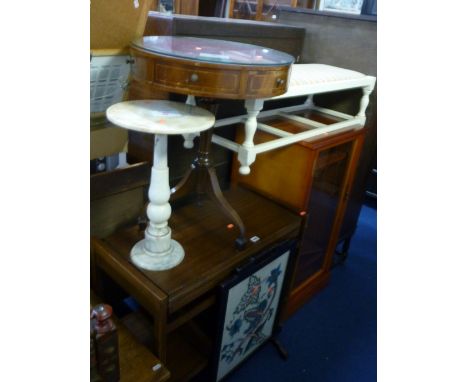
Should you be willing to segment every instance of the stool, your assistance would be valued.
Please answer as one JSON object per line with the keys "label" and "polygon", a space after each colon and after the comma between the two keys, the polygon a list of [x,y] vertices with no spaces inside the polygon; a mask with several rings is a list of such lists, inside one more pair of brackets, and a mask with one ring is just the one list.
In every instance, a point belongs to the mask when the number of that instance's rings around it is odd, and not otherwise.
{"label": "stool", "polygon": [[214,115],[206,110],[195,106],[169,101],[140,100],[142,101],[128,101],[115,104],[107,109],[106,114],[109,121],[120,127],[135,131],[154,134],[154,152],[149,191],[149,203],[147,209],[148,225],[145,231],[145,238],[134,245],[130,255],[131,261],[138,267],[152,271],[169,269],[178,265],[184,259],[184,251],[181,245],[176,241],[171,239],[171,230],[167,223],[171,214],[169,176],[169,170],[167,164],[167,135],[197,133],[209,129],[214,125],[215,119]]}
{"label": "stool", "polygon": [[[237,153],[240,164],[239,173],[245,175],[250,174],[250,167],[254,162],[258,154],[298,142],[326,135],[345,128],[364,128],[366,117],[365,112],[369,103],[369,97],[375,86],[376,78],[355,71],[322,64],[292,64],[290,78],[287,92],[269,99],[249,99],[245,100],[246,115],[216,120],[215,127],[244,123],[245,131],[244,143],[240,144],[213,134],[213,142]],[[345,114],[337,111],[323,108],[314,105],[313,98],[315,94],[347,90],[361,87],[362,95],[358,113],[354,116]],[[257,118],[268,117],[277,116],[298,122],[305,126],[309,130],[298,133],[286,132],[263,123],[257,123]],[[325,124],[295,115],[295,113],[312,108],[322,113],[342,119],[341,123]],[[308,96],[303,105],[296,105],[261,111],[265,101],[289,98],[301,96]],[[254,136],[257,128],[278,137],[279,138],[259,144],[254,144]]]}

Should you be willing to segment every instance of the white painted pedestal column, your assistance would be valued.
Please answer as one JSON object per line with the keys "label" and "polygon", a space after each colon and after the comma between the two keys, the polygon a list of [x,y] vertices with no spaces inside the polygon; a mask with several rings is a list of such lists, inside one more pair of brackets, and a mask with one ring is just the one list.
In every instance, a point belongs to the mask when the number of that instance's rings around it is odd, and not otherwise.
{"label": "white painted pedestal column", "polygon": [[171,214],[171,207],[169,203],[170,194],[169,177],[169,169],[167,165],[167,135],[155,135],[154,148],[154,156],[150,182],[149,195],[149,203],[147,209],[147,215],[149,219],[148,225],[145,231],[145,239],[136,243],[132,249],[130,254],[132,262],[139,267],[148,270],[163,270],[175,267],[184,259],[184,251],[181,245],[176,241],[171,239],[171,230],[168,225],[168,221]]}

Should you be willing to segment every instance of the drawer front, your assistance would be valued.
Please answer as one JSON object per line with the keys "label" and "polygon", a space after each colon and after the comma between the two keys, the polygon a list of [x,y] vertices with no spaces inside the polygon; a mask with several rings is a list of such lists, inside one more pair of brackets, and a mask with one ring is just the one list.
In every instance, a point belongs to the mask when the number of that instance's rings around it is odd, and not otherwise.
{"label": "drawer front", "polygon": [[279,70],[277,71],[250,71],[248,78],[246,92],[246,96],[249,98],[253,97],[264,98],[262,97],[268,98],[285,93],[287,89],[288,75],[288,70]]}
{"label": "drawer front", "polygon": [[287,89],[290,68],[289,66],[270,68],[255,68],[239,65],[215,65],[211,63],[196,62],[192,63],[187,60],[151,55],[131,48],[133,63],[131,71],[133,79],[142,83],[154,90],[187,94],[198,96],[229,99],[237,99],[268,98],[283,94]]}
{"label": "drawer front", "polygon": [[144,57],[137,56],[133,56],[133,62],[131,66],[131,74],[133,78],[139,81],[146,82],[144,81],[153,82],[153,67],[154,65],[152,61]]}
{"label": "drawer front", "polygon": [[182,66],[176,66],[160,63],[156,63],[154,69],[153,82],[167,88],[171,88],[178,93],[182,89],[189,94],[191,91],[195,93],[200,92],[218,94],[230,94],[234,95],[239,92],[240,78],[240,71],[219,70],[213,70],[205,68],[194,68]]}

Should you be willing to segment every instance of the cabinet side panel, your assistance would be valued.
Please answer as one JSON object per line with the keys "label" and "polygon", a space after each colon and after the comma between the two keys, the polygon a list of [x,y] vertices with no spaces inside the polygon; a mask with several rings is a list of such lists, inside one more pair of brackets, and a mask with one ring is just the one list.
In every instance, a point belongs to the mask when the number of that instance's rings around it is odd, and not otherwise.
{"label": "cabinet side panel", "polygon": [[[292,145],[260,154],[259,154],[251,167],[251,173],[246,176],[238,175],[239,163],[234,163],[233,175],[235,181],[299,212],[304,209],[304,202],[307,198],[310,177],[306,174],[311,174],[311,160],[312,154],[311,150],[300,145]],[[275,137],[270,134],[257,130],[254,140],[256,144],[269,141]],[[241,144],[244,139],[244,131],[242,127],[237,128],[236,141]]]}

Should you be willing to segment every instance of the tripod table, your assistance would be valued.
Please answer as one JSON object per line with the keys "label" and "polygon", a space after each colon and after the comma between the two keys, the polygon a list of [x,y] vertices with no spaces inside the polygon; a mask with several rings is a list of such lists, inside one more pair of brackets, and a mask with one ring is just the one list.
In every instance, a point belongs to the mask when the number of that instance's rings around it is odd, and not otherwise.
{"label": "tripod table", "polygon": [[[211,99],[227,99],[246,100],[247,113],[245,146],[253,146],[253,137],[257,126],[256,117],[263,104],[263,99],[281,95],[287,91],[290,68],[295,59],[288,54],[264,47],[236,42],[201,38],[170,36],[147,36],[133,41],[130,48],[133,59],[131,72],[132,78],[139,86],[148,87],[155,91],[164,91],[188,95],[192,104],[195,97],[203,97]],[[238,227],[240,234],[236,241],[236,247],[240,249],[246,247],[245,227],[240,217],[223,197],[215,171],[210,161],[209,154],[213,132],[212,128],[201,132],[198,154],[187,174],[172,191],[177,192],[186,187],[195,187],[197,194],[207,194],[218,206],[223,213]],[[184,147],[191,147],[195,134],[186,133]],[[247,174],[249,170],[247,165],[240,171]]]}

